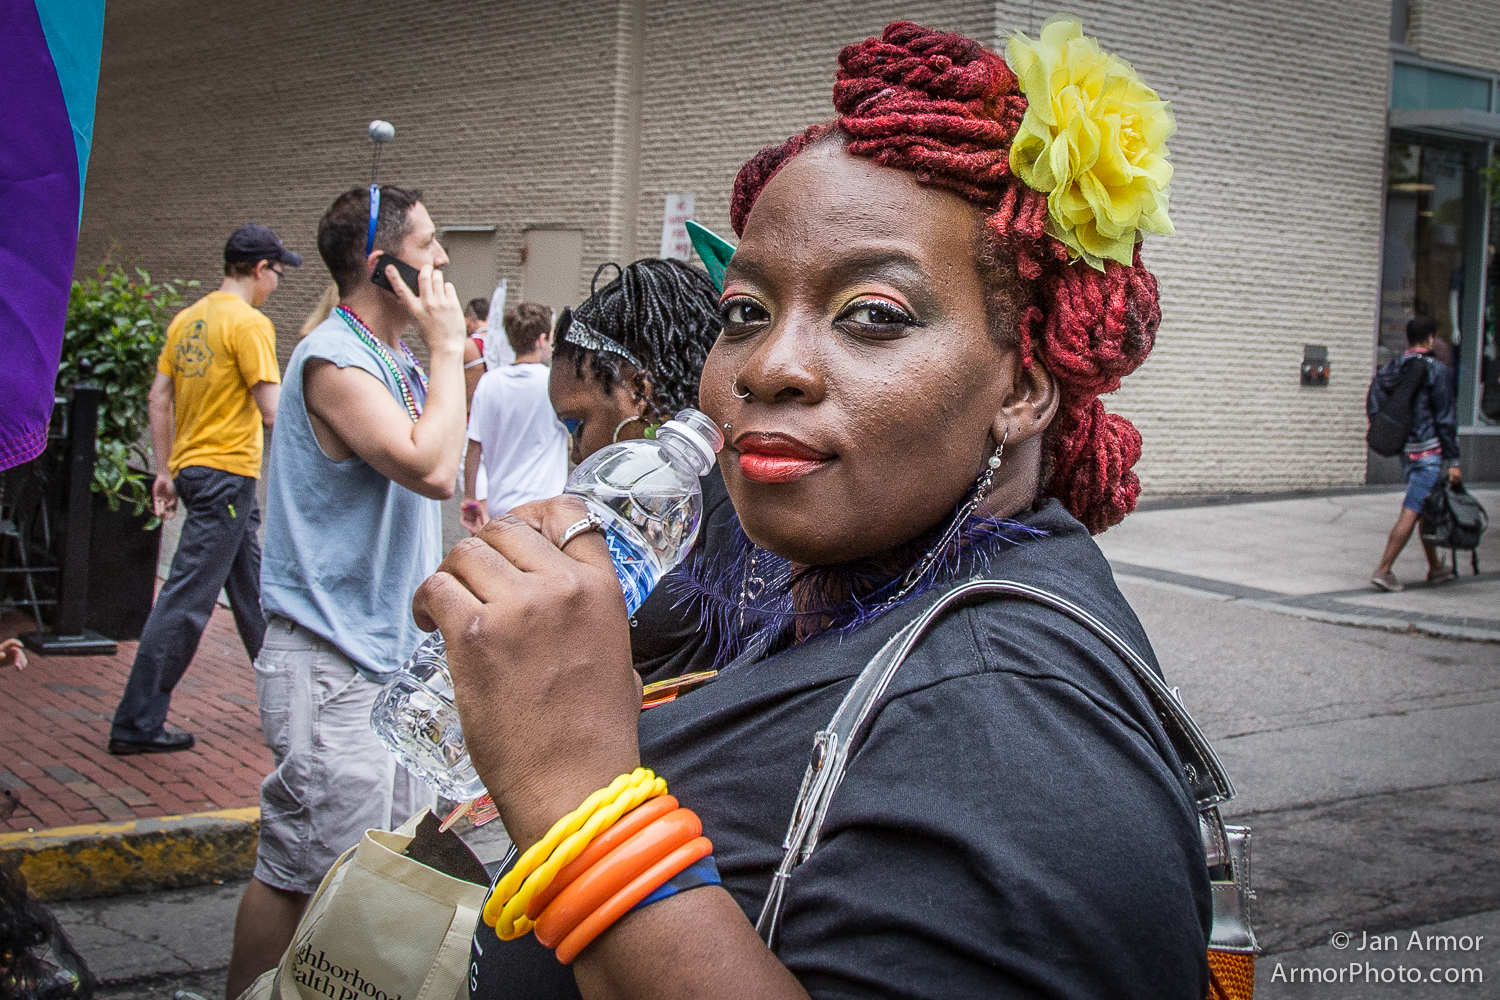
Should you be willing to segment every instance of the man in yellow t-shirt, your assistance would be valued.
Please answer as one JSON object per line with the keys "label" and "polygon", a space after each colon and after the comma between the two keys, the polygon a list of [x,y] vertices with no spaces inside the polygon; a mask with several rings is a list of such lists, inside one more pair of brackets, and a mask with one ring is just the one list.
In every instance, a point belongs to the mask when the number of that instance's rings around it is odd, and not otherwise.
{"label": "man in yellow t-shirt", "polygon": [[265,433],[273,426],[281,386],[273,324],[259,309],[276,288],[285,266],[301,266],[301,256],[286,249],[271,228],[245,224],[232,235],[224,248],[225,274],[221,287],[178,314],[170,324],[150,397],[150,420],[158,470],[152,493],[157,516],[170,520],[181,501],[187,513],[171,569],[145,626],[127,685],[113,720],[108,749],[113,754],[157,753],[188,749],[195,744],[191,733],[165,727],[171,693],[192,660],[220,590],[226,591],[239,634],[252,661],[258,656],[266,628],[259,597],[259,512],[256,494]]}

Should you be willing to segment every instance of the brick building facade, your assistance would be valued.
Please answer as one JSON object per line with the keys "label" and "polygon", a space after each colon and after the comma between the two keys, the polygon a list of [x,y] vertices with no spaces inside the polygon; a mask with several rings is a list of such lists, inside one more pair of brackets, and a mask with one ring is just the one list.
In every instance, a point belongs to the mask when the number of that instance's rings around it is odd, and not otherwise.
{"label": "brick building facade", "polygon": [[[224,235],[242,221],[265,222],[310,259],[269,303],[284,360],[326,279],[313,243],[318,216],[341,189],[369,182],[368,120],[381,116],[398,126],[381,166],[382,180],[421,187],[455,261],[451,274],[467,298],[505,276],[513,298],[578,299],[599,263],[656,254],[667,194],[694,193],[699,221],[728,235],[728,189],[746,157],[832,111],[829,96],[837,49],[903,17],[1001,44],[1013,28],[1035,35],[1052,7],[1017,2],[709,0],[459,0],[430,4],[271,1],[234,10],[176,0],[134,0],[109,7],[94,142],[78,257],[80,271],[93,268],[114,241],[157,276],[215,280]],[[1465,465],[1485,478],[1500,478],[1500,436],[1483,415],[1484,322],[1485,288],[1495,278],[1479,171],[1500,135],[1495,75],[1500,72],[1500,0],[1369,0],[1221,4],[1084,0],[1067,6],[1106,47],[1129,59],[1176,110],[1172,214],[1179,236],[1150,240],[1145,258],[1162,281],[1164,320],[1154,355],[1108,404],[1136,421],[1146,441],[1139,471],[1149,493],[1245,492],[1355,483],[1389,474],[1367,460],[1363,398],[1377,350],[1383,302],[1400,309],[1386,237],[1388,147],[1411,133],[1459,150],[1467,281],[1452,309],[1469,380]],[[1462,110],[1457,131],[1444,125],[1441,93],[1408,122],[1417,132],[1393,132],[1401,79],[1452,70],[1467,80],[1488,81],[1487,107]],[[1326,387],[1300,384],[1305,344],[1326,347],[1333,375]],[[1393,77],[1393,58],[1414,68]],[[1419,206],[1412,219],[1439,218]]]}

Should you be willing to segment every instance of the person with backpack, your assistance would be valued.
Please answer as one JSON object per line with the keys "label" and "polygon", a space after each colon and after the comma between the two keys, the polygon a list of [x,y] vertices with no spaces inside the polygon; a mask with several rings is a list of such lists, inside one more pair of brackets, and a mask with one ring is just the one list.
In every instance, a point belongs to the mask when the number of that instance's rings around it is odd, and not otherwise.
{"label": "person with backpack", "polygon": [[[1448,367],[1432,355],[1437,326],[1430,317],[1416,316],[1407,325],[1408,350],[1378,370],[1367,394],[1367,412],[1371,424],[1368,442],[1380,454],[1400,454],[1407,487],[1399,517],[1390,532],[1382,558],[1370,582],[1378,589],[1394,593],[1404,589],[1392,569],[1419,521],[1425,500],[1444,474],[1455,484],[1461,481],[1453,383]],[[1433,586],[1456,578],[1456,570],[1444,563],[1434,544],[1422,541],[1429,566],[1428,583]]]}

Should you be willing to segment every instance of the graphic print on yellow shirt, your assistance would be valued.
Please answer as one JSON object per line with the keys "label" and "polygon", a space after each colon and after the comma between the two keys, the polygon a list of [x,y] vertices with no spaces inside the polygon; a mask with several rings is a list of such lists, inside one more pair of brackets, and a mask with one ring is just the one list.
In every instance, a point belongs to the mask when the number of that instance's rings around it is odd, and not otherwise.
{"label": "graphic print on yellow shirt", "polygon": [[175,353],[176,375],[181,378],[190,378],[206,376],[214,354],[205,341],[204,337],[207,327],[207,321],[200,319],[193,322],[179,344]]}
{"label": "graphic print on yellow shirt", "polygon": [[178,314],[171,323],[157,369],[174,380],[175,434],[168,470],[174,478],[184,466],[205,466],[248,477],[259,477],[263,445],[262,417],[249,389],[260,382],[280,383],[280,374],[275,352],[274,327],[269,319],[236,295],[217,290]]}

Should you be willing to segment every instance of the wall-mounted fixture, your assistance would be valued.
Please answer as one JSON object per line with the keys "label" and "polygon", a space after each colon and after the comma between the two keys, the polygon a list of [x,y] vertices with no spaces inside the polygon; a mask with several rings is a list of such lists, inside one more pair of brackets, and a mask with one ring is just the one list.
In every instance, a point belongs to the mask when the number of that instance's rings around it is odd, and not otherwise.
{"label": "wall-mounted fixture", "polygon": [[1301,384],[1305,386],[1325,386],[1329,383],[1330,367],[1327,347],[1319,345],[1305,345],[1303,358],[1300,370]]}

